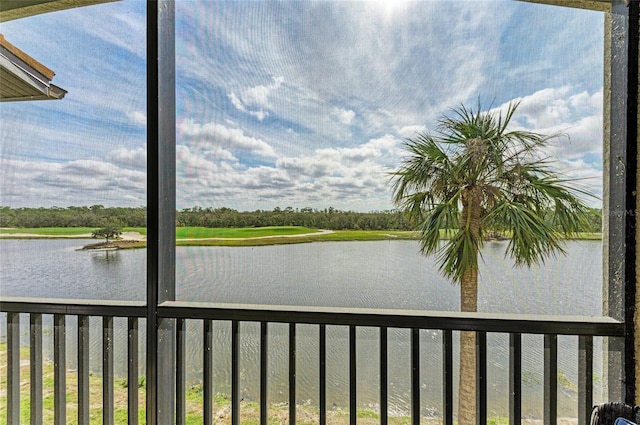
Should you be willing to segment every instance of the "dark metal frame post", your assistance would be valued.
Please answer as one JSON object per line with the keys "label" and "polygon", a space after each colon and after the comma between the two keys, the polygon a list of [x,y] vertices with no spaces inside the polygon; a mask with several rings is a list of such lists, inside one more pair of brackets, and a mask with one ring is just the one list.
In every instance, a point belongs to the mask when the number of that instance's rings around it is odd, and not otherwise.
{"label": "dark metal frame post", "polygon": [[578,368],[578,424],[584,424],[588,423],[593,406],[593,336],[579,336]]}
{"label": "dark metal frame post", "polygon": [[546,334],[544,337],[544,366],[543,377],[544,404],[543,408],[544,412],[544,419],[543,423],[546,425],[557,425],[557,413],[558,379],[557,375],[558,371],[558,351],[557,342],[558,336],[555,334]]}
{"label": "dark metal frame post", "polygon": [[19,313],[7,313],[7,331],[6,335],[7,351],[7,373],[6,377],[7,393],[7,423],[18,423],[20,420],[20,317]]}
{"label": "dark metal frame post", "polygon": [[175,299],[175,144],[176,140],[175,125],[175,4],[172,0],[147,1],[147,113],[148,117],[147,140],[147,212],[147,341],[147,424],[173,424],[175,408],[175,324],[173,319],[158,317],[158,304]]}
{"label": "dark metal frame post", "polygon": [[[522,335],[518,333],[511,333],[509,337],[509,423],[512,425],[520,425],[522,418]],[[587,379],[592,379],[591,374]],[[582,424],[587,422],[578,422]]]}
{"label": "dark metal frame post", "polygon": [[[613,0],[605,19],[605,59],[605,154],[605,190],[605,200],[603,210],[605,214],[605,248],[604,257],[606,266],[603,292],[605,304],[603,314],[623,322],[625,316],[625,284],[628,277],[626,264],[630,259],[626,239],[629,208],[627,204],[627,181],[631,166],[627,152],[627,94],[628,8],[625,0]],[[610,400],[625,400],[624,378],[625,370],[624,346],[625,342],[623,338],[608,338],[605,350],[608,395],[605,397]]]}
{"label": "dark metal frame post", "polygon": [[34,425],[43,424],[43,382],[42,331],[42,314],[30,314],[30,423]]}
{"label": "dark metal frame post", "polygon": [[629,22],[628,27],[627,92],[627,162],[626,203],[629,214],[625,215],[626,220],[625,291],[625,323],[627,328],[625,335],[625,371],[626,381],[625,400],[627,404],[633,405],[637,404],[636,398],[635,341],[635,324],[637,280],[636,275],[636,237],[637,193],[636,195],[638,169],[637,164],[638,140],[638,119],[639,71],[638,64],[639,46],[640,2],[636,0],[631,0],[628,5]]}

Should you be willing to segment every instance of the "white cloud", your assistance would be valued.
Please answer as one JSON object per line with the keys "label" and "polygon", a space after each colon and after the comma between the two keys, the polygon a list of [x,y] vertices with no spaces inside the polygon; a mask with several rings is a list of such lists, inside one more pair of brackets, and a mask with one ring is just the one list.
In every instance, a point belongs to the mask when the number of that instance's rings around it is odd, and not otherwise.
{"label": "white cloud", "polygon": [[271,208],[276,204],[321,206],[332,205],[342,208],[378,209],[391,207],[388,195],[388,162],[397,162],[399,140],[389,134],[350,148],[319,148],[309,153],[296,156],[279,157],[273,165],[247,165],[235,160],[218,159],[213,161],[200,147],[192,148],[180,144],[177,149],[179,206],[204,205],[226,205],[237,207],[234,203],[241,202],[244,209]]}
{"label": "white cloud", "polygon": [[[588,192],[594,194],[597,198],[584,198],[585,202],[594,207],[600,207],[603,190],[603,117],[602,91],[591,93],[584,91],[577,91],[572,87],[565,86],[558,88],[546,88],[512,101],[521,102],[513,118],[511,128],[515,130],[525,130],[547,135],[558,135],[549,144],[548,148],[544,154],[555,160],[555,168],[565,176],[577,180],[576,184]],[[501,111],[503,116],[509,104],[505,103],[493,111]]]}
{"label": "white cloud", "polygon": [[[586,155],[590,155],[602,158],[603,134],[603,108],[601,91],[590,94],[584,91],[576,92],[573,88],[565,86],[558,88],[547,88],[514,100],[521,102],[513,118],[513,128],[526,130],[547,135],[560,135],[551,145],[550,153],[558,158],[576,160]],[[508,104],[503,104],[498,109],[504,114]]]}
{"label": "white cloud", "polygon": [[352,110],[347,110],[342,108],[334,107],[332,111],[332,115],[336,117],[340,123],[347,125],[351,124],[356,115],[354,111]]}
{"label": "white cloud", "polygon": [[427,129],[425,125],[407,125],[409,126],[404,126],[398,129],[397,131],[399,135],[405,138],[408,138],[416,136],[417,134],[426,132]]}
{"label": "white cloud", "polygon": [[229,128],[221,124],[213,123],[200,124],[190,119],[184,119],[178,126],[178,130],[181,135],[187,138],[194,139],[196,144],[201,144],[225,147],[232,150],[239,150],[254,153],[264,157],[276,157],[275,153],[272,147],[263,140],[245,135],[243,130],[235,128]]}
{"label": "white cloud", "polygon": [[97,160],[77,160],[58,163],[39,161],[27,161],[3,159],[0,177],[3,182],[0,200],[1,205],[30,206],[55,205],[60,206],[101,204],[110,205],[135,206],[143,205],[146,201],[146,172],[117,167],[113,164]]}
{"label": "white cloud", "polygon": [[124,147],[118,148],[110,152],[107,156],[107,160],[115,164],[124,166],[128,168],[139,169],[146,169],[147,151],[146,146],[131,149]]}
{"label": "white cloud", "polygon": [[284,77],[273,77],[273,83],[269,85],[260,85],[243,90],[242,98],[243,102],[248,105],[254,106],[269,107],[269,96],[275,91],[284,83]]}
{"label": "white cloud", "polygon": [[132,111],[127,114],[127,115],[130,120],[135,124],[140,125],[146,125],[147,123],[147,118],[146,113],[145,113],[141,111]]}
{"label": "white cloud", "polygon": [[229,93],[228,96],[234,106],[239,110],[254,116],[261,121],[269,114],[265,109],[270,109],[269,98],[284,82],[284,77],[273,77],[273,83],[269,85],[260,85],[244,89],[241,93],[240,98],[233,92]]}

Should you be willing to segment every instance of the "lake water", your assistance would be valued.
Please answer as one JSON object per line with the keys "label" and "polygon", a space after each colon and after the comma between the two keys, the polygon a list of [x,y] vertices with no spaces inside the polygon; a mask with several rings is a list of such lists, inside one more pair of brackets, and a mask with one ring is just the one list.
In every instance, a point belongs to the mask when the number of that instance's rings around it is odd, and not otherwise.
{"label": "lake water", "polygon": [[[419,255],[416,241],[384,241],[380,242],[345,242],[237,248],[221,247],[177,247],[176,265],[177,298],[181,300],[219,302],[456,311],[459,304],[459,289],[441,277],[432,259]],[[69,240],[0,240],[0,296],[28,296],[128,300],[145,300],[146,251],[78,252],[76,248],[89,241]],[[505,242],[490,242],[484,248],[479,291],[479,310],[487,312],[586,315],[600,315],[602,307],[602,247],[599,241],[567,242],[567,255],[549,259],[544,265],[531,268],[514,268],[511,261],[504,258]],[[409,332],[405,330],[390,330],[389,389],[391,410],[405,414],[409,406],[410,383]],[[328,330],[328,407],[343,407],[348,397],[348,328],[330,326]],[[422,396],[423,413],[438,415],[441,410],[441,334],[434,331],[422,331],[421,336],[423,381]],[[358,329],[358,406],[375,408],[378,403],[378,342],[376,329]],[[298,402],[317,403],[318,392],[317,326],[298,325]],[[489,410],[492,415],[506,415],[508,403],[508,335],[489,335]],[[523,374],[524,416],[540,417],[542,410],[542,336],[524,336]],[[286,325],[274,324],[269,327],[270,401],[287,401],[288,388],[287,381],[288,329]],[[259,324],[242,322],[241,386],[244,399],[258,401]],[[560,390],[559,416],[576,416],[577,337],[560,337],[560,371],[564,377]],[[230,385],[230,323],[215,322],[214,391],[228,392]],[[201,322],[189,321],[187,329],[189,337],[187,367],[190,383],[202,379]],[[126,338],[124,320],[116,319],[116,373],[124,375]],[[92,365],[99,374],[101,345],[98,319],[92,319]],[[68,318],[69,368],[75,361],[75,318]],[[51,350],[52,335],[45,333],[45,350]],[[600,357],[595,359],[596,374],[601,376]],[[28,333],[23,333],[23,341],[28,344]]]}

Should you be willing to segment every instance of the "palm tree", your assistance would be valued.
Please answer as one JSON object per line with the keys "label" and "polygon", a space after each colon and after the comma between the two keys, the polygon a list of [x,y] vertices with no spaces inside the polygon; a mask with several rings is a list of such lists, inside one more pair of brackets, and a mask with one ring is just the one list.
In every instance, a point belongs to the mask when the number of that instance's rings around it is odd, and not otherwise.
{"label": "palm tree", "polygon": [[[479,104],[476,111],[462,106],[453,110],[452,116],[441,118],[435,135],[421,133],[404,143],[409,155],[392,175],[394,203],[417,223],[421,232],[420,246],[423,255],[435,254],[442,275],[461,286],[461,312],[477,312],[478,262],[485,235],[500,230],[511,237],[506,249],[516,264],[529,266],[557,253],[563,253],[562,239],[579,231],[586,221],[588,209],[578,196],[590,196],[587,192],[576,187],[575,181],[564,177],[552,169],[552,160],[544,154],[548,141],[555,137],[508,129],[509,123],[519,104],[508,105],[506,113],[482,112]],[[460,371],[458,421],[462,425],[475,425],[476,405],[475,332],[460,332]],[[441,231],[447,231],[447,241],[441,241]]]}

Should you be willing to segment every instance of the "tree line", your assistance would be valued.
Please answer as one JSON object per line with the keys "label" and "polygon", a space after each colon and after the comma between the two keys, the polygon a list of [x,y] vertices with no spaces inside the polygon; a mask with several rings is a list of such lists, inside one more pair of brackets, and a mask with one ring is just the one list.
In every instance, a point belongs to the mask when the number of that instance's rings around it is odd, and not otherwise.
{"label": "tree line", "polygon": [[[405,213],[395,210],[360,212],[339,210],[332,207],[321,209],[310,208],[276,207],[272,210],[240,211],[226,207],[216,208],[197,206],[176,211],[176,227],[207,227],[212,228],[282,226],[299,226],[337,230],[414,230],[416,226]],[[0,227],[29,228],[54,227],[102,227],[108,224],[114,224],[121,227],[146,227],[146,207],[105,207],[101,205],[75,207],[23,208],[0,207]],[[601,213],[600,209],[590,209],[587,227],[581,230],[585,232],[600,232],[602,227]]]}
{"label": "tree line", "polygon": [[93,205],[91,206],[80,206],[40,208],[20,208],[0,207],[0,227],[40,228],[45,227],[102,227],[108,224],[113,223],[123,227],[146,227],[146,207],[133,208],[121,207],[105,207],[101,205]]}

